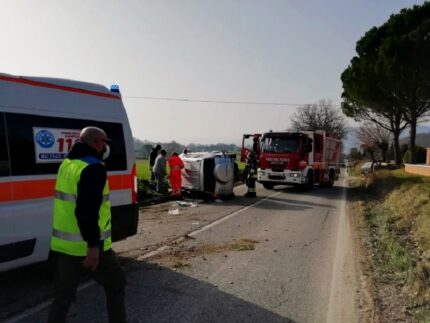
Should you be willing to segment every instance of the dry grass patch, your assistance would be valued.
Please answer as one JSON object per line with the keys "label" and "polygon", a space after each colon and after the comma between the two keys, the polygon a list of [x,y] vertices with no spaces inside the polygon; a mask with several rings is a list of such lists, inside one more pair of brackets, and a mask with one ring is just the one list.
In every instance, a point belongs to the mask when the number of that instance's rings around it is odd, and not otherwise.
{"label": "dry grass patch", "polygon": [[185,244],[176,245],[172,245],[167,249],[150,258],[150,261],[158,263],[177,270],[191,265],[190,263],[192,259],[198,257],[206,261],[206,256],[216,253],[225,253],[226,257],[228,251],[250,251],[255,250],[255,245],[258,241],[250,239],[241,239],[233,242],[229,242],[214,244],[199,244],[190,246]]}

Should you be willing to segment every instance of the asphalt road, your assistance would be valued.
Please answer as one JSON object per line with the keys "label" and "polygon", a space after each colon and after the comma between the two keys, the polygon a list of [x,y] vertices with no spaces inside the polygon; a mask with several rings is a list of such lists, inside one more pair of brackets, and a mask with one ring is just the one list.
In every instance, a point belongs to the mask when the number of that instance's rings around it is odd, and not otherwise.
{"label": "asphalt road", "polygon": [[[259,186],[257,199],[246,199],[240,196],[245,190],[244,186],[236,188],[237,199],[222,203],[197,203],[198,207],[180,207],[171,202],[142,209],[139,234],[115,245],[114,249],[120,254],[128,278],[127,303],[129,322],[309,322],[350,323],[357,322],[355,303],[356,286],[349,224],[345,210],[344,178],[340,177],[333,188],[317,188],[308,192],[286,187],[268,191]],[[37,283],[31,281],[26,284],[21,282],[6,303],[10,316],[0,316],[5,322],[45,322],[48,313],[52,288],[51,280],[41,274],[39,269],[33,279],[45,277]],[[81,286],[76,305],[70,311],[69,322],[107,322],[103,290],[95,284],[88,282]],[[21,274],[7,273],[9,284]],[[177,209],[178,215],[171,215],[172,211]],[[0,292],[7,292],[4,285]]]}

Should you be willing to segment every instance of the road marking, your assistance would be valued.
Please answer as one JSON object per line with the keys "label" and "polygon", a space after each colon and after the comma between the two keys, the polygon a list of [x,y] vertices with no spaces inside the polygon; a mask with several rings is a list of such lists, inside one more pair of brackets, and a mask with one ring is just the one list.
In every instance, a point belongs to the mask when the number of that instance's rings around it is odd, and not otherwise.
{"label": "road marking", "polygon": [[219,219],[204,226],[203,227],[188,234],[190,236],[195,236],[204,231],[210,228],[239,214],[263,202],[268,200],[273,197],[283,192],[278,192],[266,197],[265,198],[254,203],[248,206],[238,210]]}
{"label": "road marking", "polygon": [[349,233],[347,229],[346,216],[346,187],[347,177],[345,177],[343,182],[343,186],[342,197],[339,208],[339,215],[336,239],[336,244],[331,279],[329,300],[328,304],[327,317],[326,323],[332,323],[339,322],[339,317],[341,308],[335,298],[339,298],[339,289],[335,287],[344,279],[338,276],[343,274],[343,267],[345,263],[346,252],[345,248],[341,251],[340,246],[344,247],[342,243],[338,243],[341,235],[345,235]]}
{"label": "road marking", "polygon": [[313,207],[308,204],[305,204],[297,202],[288,202],[276,200],[273,200],[269,198],[268,200],[267,198],[267,202],[270,202],[288,206],[298,207],[313,208]]}

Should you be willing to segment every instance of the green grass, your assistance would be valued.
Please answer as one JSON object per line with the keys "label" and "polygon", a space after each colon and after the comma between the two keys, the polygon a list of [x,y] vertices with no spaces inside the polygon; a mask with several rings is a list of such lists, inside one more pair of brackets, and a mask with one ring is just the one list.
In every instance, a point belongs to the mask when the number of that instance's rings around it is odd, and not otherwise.
{"label": "green grass", "polygon": [[140,179],[144,179],[149,180],[151,175],[149,167],[149,160],[136,160],[137,170],[137,177]]}
{"label": "green grass", "polygon": [[391,280],[399,282],[403,284],[407,283],[410,279],[413,268],[413,257],[406,246],[401,243],[402,242],[393,227],[393,213],[388,209],[380,206],[371,208],[369,207],[365,209],[365,215],[369,230],[373,238],[373,248],[377,251],[374,255],[376,260],[379,265],[381,270],[385,276]]}

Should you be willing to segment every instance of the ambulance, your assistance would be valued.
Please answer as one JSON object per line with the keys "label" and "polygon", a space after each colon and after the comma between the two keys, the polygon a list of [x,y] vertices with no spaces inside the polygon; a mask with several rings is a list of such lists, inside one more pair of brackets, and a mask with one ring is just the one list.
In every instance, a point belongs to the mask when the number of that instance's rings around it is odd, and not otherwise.
{"label": "ambulance", "polygon": [[88,126],[101,127],[112,141],[110,144],[111,152],[105,163],[108,173],[112,218],[112,238],[114,242],[136,234],[138,222],[137,186],[136,169],[132,133],[117,85],[109,89],[101,85],[64,79],[16,76],[0,73],[0,271],[3,271],[47,260],[49,255],[53,216],[54,187],[59,166],[78,138],[81,129]]}

